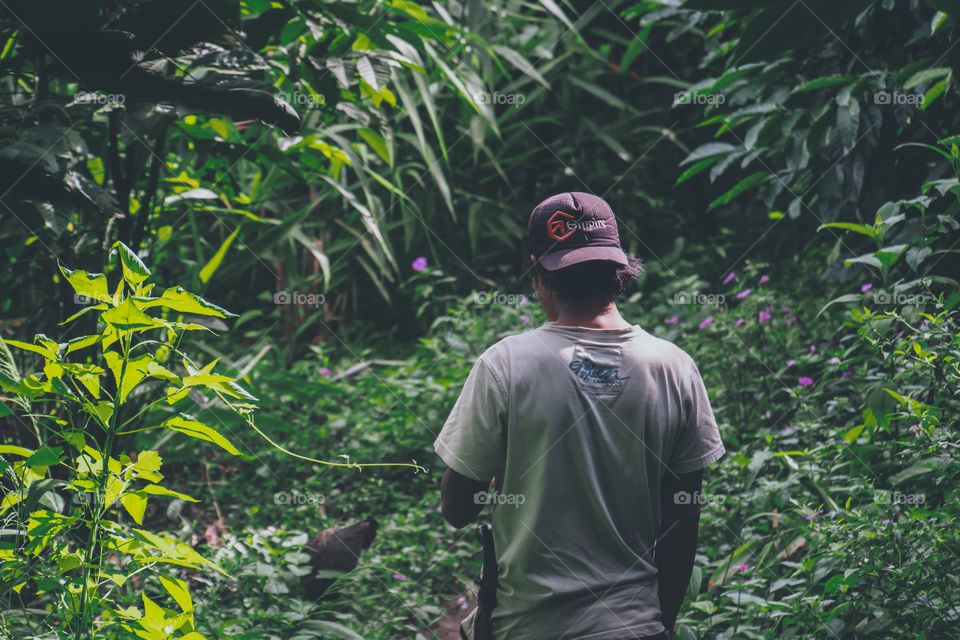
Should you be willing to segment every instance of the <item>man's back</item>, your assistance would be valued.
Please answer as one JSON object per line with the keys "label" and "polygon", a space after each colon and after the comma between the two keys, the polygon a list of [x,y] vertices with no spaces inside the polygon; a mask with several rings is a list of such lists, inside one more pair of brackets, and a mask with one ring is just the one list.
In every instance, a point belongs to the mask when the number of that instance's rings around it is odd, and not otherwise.
{"label": "man's back", "polygon": [[495,638],[616,639],[654,635],[662,631],[656,569],[653,554],[660,511],[660,488],[662,476],[698,470],[721,457],[724,451],[703,385],[693,361],[675,345],[654,337],[636,326],[623,329],[590,329],[549,323],[538,329],[502,340],[480,356],[436,444],[437,451],[452,470],[479,481],[505,468],[502,493],[496,497],[493,524],[499,567],[498,605],[493,614]]}

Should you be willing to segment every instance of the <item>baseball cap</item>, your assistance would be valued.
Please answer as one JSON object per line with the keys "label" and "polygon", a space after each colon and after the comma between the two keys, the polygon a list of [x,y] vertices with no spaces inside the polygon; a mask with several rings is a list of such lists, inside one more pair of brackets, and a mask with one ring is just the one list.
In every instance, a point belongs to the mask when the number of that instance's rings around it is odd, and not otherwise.
{"label": "baseball cap", "polygon": [[628,266],[628,259],[620,244],[616,220],[610,205],[598,196],[582,192],[565,192],[548,197],[534,208],[528,222],[527,237],[529,247],[539,264],[549,271],[560,269],[585,261],[598,260],[612,261]]}

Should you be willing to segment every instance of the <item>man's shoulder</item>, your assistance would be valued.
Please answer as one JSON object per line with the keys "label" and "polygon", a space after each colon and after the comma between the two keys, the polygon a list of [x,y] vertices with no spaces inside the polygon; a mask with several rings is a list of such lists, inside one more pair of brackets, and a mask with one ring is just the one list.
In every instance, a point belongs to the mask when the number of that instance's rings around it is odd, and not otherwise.
{"label": "man's shoulder", "polygon": [[679,365],[688,366],[693,363],[692,357],[684,350],[674,343],[664,338],[652,335],[644,330],[639,329],[637,340],[632,343],[637,355],[664,363],[674,363]]}

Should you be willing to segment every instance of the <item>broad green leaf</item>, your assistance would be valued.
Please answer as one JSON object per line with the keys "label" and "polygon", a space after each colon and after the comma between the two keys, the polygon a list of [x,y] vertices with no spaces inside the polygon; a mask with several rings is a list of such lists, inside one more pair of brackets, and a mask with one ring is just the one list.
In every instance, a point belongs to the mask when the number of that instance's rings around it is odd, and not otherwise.
{"label": "broad green leaf", "polygon": [[29,466],[51,466],[60,462],[60,457],[63,452],[62,447],[57,447],[41,446],[36,452],[29,456],[25,462]]}
{"label": "broad green leaf", "polygon": [[149,484],[142,488],[142,492],[147,494],[171,497],[177,498],[192,502],[198,502],[198,500],[186,494],[169,489],[161,485]]}
{"label": "broad green leaf", "polygon": [[386,143],[381,135],[372,129],[366,128],[361,128],[356,131],[360,137],[369,144],[372,149],[389,165],[391,161],[390,153]]}
{"label": "broad green leaf", "polygon": [[118,250],[121,260],[124,280],[128,282],[134,290],[145,280],[151,275],[150,271],[137,255],[128,246],[119,241],[114,244],[113,248]]}
{"label": "broad green leaf", "polygon": [[163,306],[172,310],[187,313],[225,318],[236,316],[228,311],[178,286],[166,289],[160,297],[141,300],[136,300],[143,309],[159,306]]}
{"label": "broad green leaf", "polygon": [[75,292],[76,296],[88,299],[84,300],[78,298],[78,302],[82,304],[88,303],[91,300],[95,300],[108,303],[112,301],[112,296],[109,291],[107,279],[105,275],[100,273],[90,273],[79,270],[70,270],[60,265],[60,270],[63,274]]}
{"label": "broad green leaf", "polygon": [[140,330],[161,327],[162,323],[146,314],[138,308],[134,302],[133,298],[128,297],[119,305],[102,313],[101,318],[102,321],[122,331],[133,330]]}
{"label": "broad green leaf", "polygon": [[185,414],[172,417],[165,421],[161,426],[183,433],[191,437],[214,443],[233,455],[240,455],[240,451],[235,448],[226,438],[214,429],[198,421],[191,416]]}
{"label": "broad green leaf", "polygon": [[149,374],[149,366],[153,359],[152,355],[146,354],[128,360],[125,370],[123,366],[123,359],[119,354],[113,351],[105,351],[104,357],[113,374],[117,385],[119,387],[122,373],[122,386],[120,392],[120,402],[124,403],[130,392]]}
{"label": "broad green leaf", "polygon": [[854,223],[842,222],[832,222],[821,225],[818,230],[822,229],[826,227],[833,228],[838,228],[850,230],[872,238],[876,237],[876,232],[874,228],[866,225]]}
{"label": "broad green leaf", "polygon": [[120,502],[131,516],[137,524],[143,525],[143,518],[147,503],[147,497],[139,490],[134,492],[127,492],[120,496]]}
{"label": "broad green leaf", "polygon": [[192,612],[194,608],[187,584],[184,581],[177,578],[160,575],[159,579],[162,585],[178,604],[183,612],[188,613]]}

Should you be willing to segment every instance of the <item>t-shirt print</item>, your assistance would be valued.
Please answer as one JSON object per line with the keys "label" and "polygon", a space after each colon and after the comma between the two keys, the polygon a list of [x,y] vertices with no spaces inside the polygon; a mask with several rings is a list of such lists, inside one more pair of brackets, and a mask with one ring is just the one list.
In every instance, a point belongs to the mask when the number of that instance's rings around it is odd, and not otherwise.
{"label": "t-shirt print", "polygon": [[607,344],[589,344],[579,343],[574,345],[572,361],[567,366],[573,374],[579,387],[584,391],[592,395],[612,396],[617,394],[623,389],[625,381],[631,376],[625,376],[622,371],[622,361],[621,350],[619,346]]}

